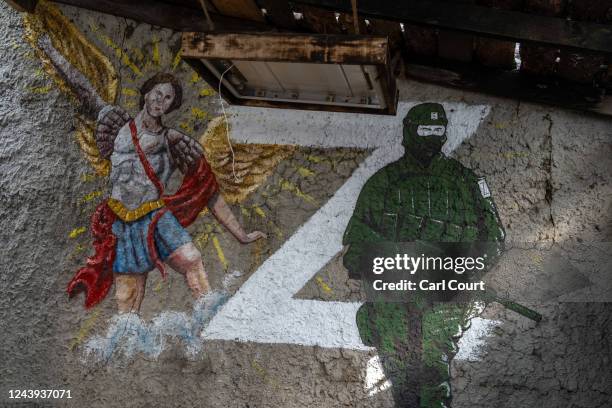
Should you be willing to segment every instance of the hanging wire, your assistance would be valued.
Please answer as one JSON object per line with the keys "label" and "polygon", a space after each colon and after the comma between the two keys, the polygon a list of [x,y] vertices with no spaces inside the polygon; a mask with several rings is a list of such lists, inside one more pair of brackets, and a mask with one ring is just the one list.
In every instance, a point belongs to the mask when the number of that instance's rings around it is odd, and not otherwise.
{"label": "hanging wire", "polygon": [[235,183],[241,181],[237,178],[235,170],[235,153],[230,139],[229,132],[229,124],[226,112],[224,107],[224,103],[223,99],[221,95],[221,90],[223,78],[226,73],[234,67],[234,64],[232,64],[221,74],[219,82],[218,93],[219,99],[224,117],[226,128],[226,135],[228,144],[231,152],[232,158],[232,171]]}

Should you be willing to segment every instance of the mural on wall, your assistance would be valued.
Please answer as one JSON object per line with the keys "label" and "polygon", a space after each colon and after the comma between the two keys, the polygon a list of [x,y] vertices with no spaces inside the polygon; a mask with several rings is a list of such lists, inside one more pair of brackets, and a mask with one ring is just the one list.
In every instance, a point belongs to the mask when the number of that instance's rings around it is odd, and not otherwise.
{"label": "mural on wall", "polygon": [[[105,363],[117,355],[159,357],[173,338],[179,339],[188,358],[197,356],[205,339],[224,339],[272,343],[282,343],[366,350],[380,339],[414,347],[402,323],[407,310],[381,310],[399,324],[392,333],[368,337],[367,330],[374,334],[380,328],[363,326],[366,321],[380,322],[372,305],[361,306],[360,298],[331,302],[298,299],[294,296],[331,260],[341,253],[343,232],[350,219],[358,193],[373,174],[397,158],[401,148],[393,131],[381,136],[375,128],[369,138],[355,138],[350,126],[368,126],[366,118],[333,113],[347,134],[328,137],[326,117],[306,112],[293,119],[290,112],[265,117],[280,121],[271,128],[258,129],[266,120],[255,110],[234,109],[230,119],[237,131],[231,135],[239,141],[229,144],[229,126],[224,118],[205,119],[208,129],[197,138],[196,120],[181,118],[178,131],[166,128],[160,119],[174,108],[181,109],[179,94],[186,95],[193,81],[178,80],[159,64],[134,64],[122,48],[108,47],[121,62],[122,80],[110,60],[57,9],[41,1],[34,16],[29,16],[29,38],[51,77],[81,106],[75,122],[77,142],[100,177],[109,177],[109,199],[100,202],[91,227],[98,252],[71,282],[71,291],[81,283],[90,286],[86,302],[93,310],[76,334],[70,348],[82,345],[87,355]],[[131,312],[112,316],[105,331],[99,323],[91,336],[101,311],[96,305],[110,289],[114,269],[119,311],[138,311],[143,300],[147,272],[157,267],[164,273],[164,261],[184,275],[193,295],[200,298],[189,312],[174,311],[173,289],[162,280],[154,282],[146,297],[154,296],[153,317],[147,320]],[[445,340],[449,331],[468,319],[471,307],[423,312],[423,333],[444,328],[422,342],[425,362],[452,355]],[[446,131],[446,112],[438,105],[424,105],[429,114],[421,133],[412,128],[414,141],[432,157],[440,153]],[[455,146],[471,135],[489,110],[485,106],[448,105],[460,125],[445,146]],[[386,377],[391,378],[396,392],[404,393],[413,365],[393,366],[397,353],[394,349],[378,347]],[[478,235],[476,209],[481,202],[463,197],[461,202],[451,199],[444,208],[463,226],[464,218],[472,220],[466,229]],[[455,167],[413,180],[420,212],[425,211],[423,187],[446,174],[456,193],[474,187],[467,183],[460,187],[447,173],[469,171]],[[268,237],[242,249],[225,238],[224,225],[242,242],[263,237],[259,231],[248,237],[241,225],[268,233]],[[175,194],[164,196],[160,191],[170,182],[173,167],[185,176]],[[433,401],[446,389],[437,385],[447,378],[441,375],[428,383]],[[318,276],[314,283],[328,294],[339,290]],[[397,118],[377,120],[376,126],[396,125]],[[216,98],[212,90],[201,89],[197,97]],[[439,137],[439,146],[425,146],[426,138]],[[441,372],[448,366],[433,362],[431,372]],[[191,107],[192,117],[203,118],[200,108]],[[379,381],[370,379],[368,388],[380,388]],[[104,45],[113,42],[95,30]],[[372,361],[372,370],[379,372],[380,360]],[[151,60],[161,59],[153,46]],[[490,228],[498,222],[491,211]],[[136,268],[143,274],[123,274]],[[400,104],[400,111],[406,112],[407,104]],[[365,205],[360,198],[356,212]],[[128,80],[130,88],[120,86]],[[446,348],[433,347],[444,342]],[[207,280],[204,264],[210,272]]]}
{"label": "mural on wall", "polygon": [[[483,242],[498,243],[489,253],[487,264],[493,264],[503,245],[504,231],[486,182],[456,160],[442,154],[442,147],[446,141],[448,118],[442,105],[435,103],[424,103],[411,108],[403,121],[403,138],[404,154],[399,160],[384,167],[369,179],[361,191],[354,212],[345,232],[343,243],[348,246],[342,261],[352,277],[360,278],[359,259],[369,243],[384,242],[427,242],[431,245],[444,242]],[[391,379],[395,401],[402,406],[436,407],[450,404],[450,361],[456,351],[456,342],[470,317],[474,317],[475,304],[436,304],[424,298],[416,300],[414,293],[408,303],[368,302],[358,312],[357,319],[360,333],[364,343],[377,347],[387,377]]]}
{"label": "mural on wall", "polygon": [[[446,140],[448,121],[446,112],[440,103],[423,103],[411,108],[404,119],[402,143],[406,152],[401,158],[378,171],[366,183],[361,191],[343,238],[346,248],[342,262],[353,279],[361,278],[361,255],[374,243],[405,242],[423,243],[412,248],[417,252],[408,255],[418,257],[422,250],[448,254],[448,243],[475,243],[479,254],[484,255],[486,268],[490,269],[502,253],[505,234],[489,188],[484,178],[480,178],[458,161],[441,153]],[[457,352],[457,345],[462,333],[483,308],[482,300],[495,300],[531,319],[537,320],[541,318],[536,312],[508,300],[497,298],[488,288],[479,300],[443,303],[433,294],[414,293],[404,299],[406,303],[396,303],[380,300],[365,303],[357,313],[357,324],[364,343],[377,347],[386,376],[391,379],[395,401],[402,406],[429,407],[450,406],[451,399],[450,378],[450,363]],[[433,281],[437,279],[434,271],[418,271]]]}
{"label": "mural on wall", "polygon": [[[70,20],[55,5],[40,1],[35,14],[24,16],[28,40],[43,63],[43,69],[60,89],[69,95],[79,108],[75,116],[75,138],[96,174],[83,174],[82,182],[108,178],[109,199],[104,199],[103,188],[92,192],[76,202],[83,209],[98,204],[91,227],[96,254],[70,283],[70,292],[84,286],[87,290],[86,305],[92,311],[83,321],[70,345],[71,350],[82,345],[86,353],[102,361],[122,353],[129,356],[141,353],[157,358],[167,345],[166,337],[180,338],[187,356],[193,356],[200,350],[202,329],[231,292],[235,291],[303,222],[327,201],[366,156],[367,149],[326,149],[289,144],[229,143],[229,125],[223,117],[213,118],[194,102],[218,97],[195,76],[181,83],[176,75],[156,74],[166,65],[165,73],[181,66],[180,59],[153,39],[153,44],[140,48],[116,43],[97,20]],[[153,276],[117,273],[113,279],[113,269],[139,268],[140,272],[156,266],[165,272],[164,263],[176,270],[186,269],[185,278],[195,297],[201,295],[209,284],[203,271],[202,259],[213,276],[213,290],[194,304],[190,313],[166,310],[182,303],[170,297],[178,291],[165,281]],[[89,336],[99,330],[108,302],[99,302],[109,291],[114,280],[119,310],[136,312],[145,299],[144,288],[148,284],[147,297],[153,297],[154,317],[147,322],[135,313],[113,315],[105,334]],[[224,221],[240,235],[241,223],[268,232],[267,239],[257,241],[245,251],[226,239]],[[179,131],[165,128],[158,112],[168,113],[172,108],[183,109],[177,101],[179,93],[190,106],[180,117]],[[163,187],[174,179],[169,174],[174,166],[185,174],[181,189],[169,197],[162,197],[156,185],[155,177]],[[80,241],[71,257],[78,261],[88,249],[87,227],[77,226],[70,234],[70,240]],[[187,240],[188,251],[173,264],[172,249]],[[195,134],[205,123],[208,129],[197,138],[202,147],[183,133]],[[202,205],[215,198],[225,216],[217,217],[219,210]],[[134,141],[138,143],[154,174],[150,176]],[[137,138],[133,139],[130,116],[134,117]],[[256,232],[244,239],[253,241],[264,234]],[[225,202],[233,207],[237,217],[232,215]],[[112,51],[108,57],[98,47]],[[158,232],[161,226],[168,227],[162,234]],[[90,27],[86,35],[79,30]],[[109,60],[114,57],[117,70]],[[192,223],[187,234],[185,225]],[[171,211],[177,222],[169,218]]]}
{"label": "mural on wall", "polygon": [[[359,279],[359,258],[370,242],[428,242],[434,245],[439,242],[496,242],[501,246],[504,239],[504,231],[486,182],[456,160],[442,154],[442,147],[446,141],[447,115],[441,104],[425,102],[410,109],[403,122],[403,138],[404,154],[399,160],[384,167],[368,180],[360,193],[355,210],[344,235],[343,243],[348,246],[342,261],[352,277]],[[408,299],[409,303],[368,302],[358,311],[357,318],[360,333],[365,343],[377,347],[386,374],[393,384],[393,392],[397,404],[413,407],[449,406],[450,398],[449,374],[450,362],[456,350],[456,341],[474,311],[474,304],[435,304],[424,299]],[[492,264],[499,251],[491,251],[487,264]]]}
{"label": "mural on wall", "polygon": [[[172,74],[159,73],[146,80],[140,90],[140,112],[133,118],[121,107],[104,101],[86,77],[70,64],[54,47],[49,36],[40,36],[38,43],[60,75],[75,93],[85,115],[96,119],[95,141],[101,158],[110,160],[111,196],[97,207],[92,218],[91,227],[94,238],[95,253],[70,281],[67,290],[71,296],[83,288],[86,293],[85,307],[92,307],[105,298],[114,281],[119,312],[138,312],[143,298],[147,274],[156,268],[165,276],[164,262],[185,277],[187,283],[196,299],[210,290],[200,253],[184,228],[192,223],[200,212],[207,206],[221,224],[242,243],[249,243],[266,236],[261,231],[245,232],[220,194],[217,182],[198,142],[177,130],[164,126],[162,116],[180,107],[182,100],[182,86]],[[174,169],[180,170],[184,176],[182,184],[174,194],[165,194],[165,188]]]}

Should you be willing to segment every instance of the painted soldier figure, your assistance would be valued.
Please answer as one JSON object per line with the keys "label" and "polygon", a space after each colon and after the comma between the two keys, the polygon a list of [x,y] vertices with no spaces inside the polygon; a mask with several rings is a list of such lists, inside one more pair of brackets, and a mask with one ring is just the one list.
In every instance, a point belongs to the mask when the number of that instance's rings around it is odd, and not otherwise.
{"label": "painted soldier figure", "polygon": [[[445,156],[441,151],[446,139],[447,116],[441,104],[425,103],[412,108],[403,121],[403,136],[404,156],[397,161],[383,168],[370,178],[362,189],[352,217],[345,233],[343,243],[349,246],[342,259],[352,278],[360,278],[359,259],[370,243],[381,242],[425,242],[429,244],[460,242],[484,242],[493,243],[488,262],[489,266],[501,251],[504,238],[504,232],[486,182],[456,160]],[[437,304],[425,301],[408,303],[368,302],[358,312],[358,324],[363,341],[378,348],[387,376],[393,382],[395,402],[403,407],[438,406],[450,404],[449,365],[455,351],[453,338],[466,315],[467,304]]]}
{"label": "painted soldier figure", "polygon": [[[116,286],[116,296],[119,312],[138,312],[142,301],[148,272],[156,268],[165,276],[164,263],[183,275],[194,297],[198,298],[210,289],[200,253],[185,229],[205,207],[209,208],[218,221],[242,243],[249,243],[266,236],[261,232],[245,232],[220,194],[216,180],[198,142],[186,135],[163,124],[162,116],[182,106],[182,87],[172,74],[158,73],[141,86],[140,110],[133,119],[119,106],[106,104],[83,75],[71,65],[52,45],[48,37],[42,37],[39,44],[62,76],[79,97],[84,114],[96,119],[95,139],[101,156],[111,161],[110,181],[112,186],[110,197],[98,206],[92,218],[95,255],[89,258],[86,266],[80,269],[68,285],[68,292],[72,295],[82,288],[86,291],[86,308],[101,302],[114,282]],[[175,194],[166,194],[165,189],[172,173],[177,169],[184,175],[182,184]]]}

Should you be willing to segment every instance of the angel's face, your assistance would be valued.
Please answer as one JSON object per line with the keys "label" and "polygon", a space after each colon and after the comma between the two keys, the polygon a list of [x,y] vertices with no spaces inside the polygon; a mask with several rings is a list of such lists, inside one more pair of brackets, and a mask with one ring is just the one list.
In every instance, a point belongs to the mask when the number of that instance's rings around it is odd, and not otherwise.
{"label": "angel's face", "polygon": [[162,83],[154,86],[145,96],[145,107],[149,115],[153,117],[158,117],[167,112],[175,98],[175,94],[174,87],[169,83]]}

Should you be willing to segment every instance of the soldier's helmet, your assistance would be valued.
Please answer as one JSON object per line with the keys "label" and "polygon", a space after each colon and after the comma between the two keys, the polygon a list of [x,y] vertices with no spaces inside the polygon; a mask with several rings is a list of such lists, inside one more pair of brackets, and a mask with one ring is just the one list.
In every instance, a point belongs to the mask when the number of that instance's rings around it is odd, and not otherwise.
{"label": "soldier's helmet", "polygon": [[403,120],[403,144],[407,150],[419,158],[430,158],[434,155],[440,152],[443,145],[446,141],[446,128],[443,135],[419,136],[417,132],[419,126],[442,126],[446,127],[448,123],[446,113],[442,105],[438,103],[422,103],[411,108]]}
{"label": "soldier's helmet", "polygon": [[438,103],[423,103],[411,108],[403,120],[403,125],[432,125],[447,126],[448,122],[445,111],[442,105]]}

